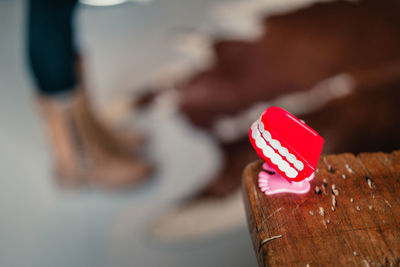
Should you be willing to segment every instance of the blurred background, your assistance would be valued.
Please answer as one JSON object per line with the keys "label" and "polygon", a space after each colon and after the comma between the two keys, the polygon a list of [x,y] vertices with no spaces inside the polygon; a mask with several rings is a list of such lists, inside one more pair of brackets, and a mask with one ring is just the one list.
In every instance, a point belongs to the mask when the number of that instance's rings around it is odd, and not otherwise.
{"label": "blurred background", "polygon": [[[0,5],[0,178],[0,266],[256,266],[256,261],[247,227],[240,192],[241,172],[246,164],[257,158],[246,137],[249,126],[269,106],[281,106],[304,120],[325,138],[324,153],[380,151],[390,152],[400,147],[400,92],[400,4],[396,1],[387,1],[235,0],[145,0],[138,1],[86,0],[58,14],[66,0],[51,5],[48,1],[1,0]],[[60,80],[66,80],[66,85],[58,86]]]}

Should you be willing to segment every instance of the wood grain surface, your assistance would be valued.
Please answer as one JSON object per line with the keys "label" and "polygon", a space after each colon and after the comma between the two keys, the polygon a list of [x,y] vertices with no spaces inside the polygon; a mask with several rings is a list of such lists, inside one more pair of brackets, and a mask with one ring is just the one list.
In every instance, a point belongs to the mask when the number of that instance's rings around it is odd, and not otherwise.
{"label": "wood grain surface", "polygon": [[[261,168],[263,161],[257,161],[250,164],[245,168],[243,183],[244,198],[249,228],[255,252],[260,266],[319,266],[323,265],[334,266],[400,266],[400,151],[395,151],[391,154],[379,153],[362,153],[356,157],[352,154],[345,154],[322,156],[319,162],[315,178],[311,183],[311,190],[307,194],[299,195],[285,193],[271,196],[267,196],[260,191],[257,184],[258,174]],[[315,191],[316,185],[322,190],[319,194]]]}

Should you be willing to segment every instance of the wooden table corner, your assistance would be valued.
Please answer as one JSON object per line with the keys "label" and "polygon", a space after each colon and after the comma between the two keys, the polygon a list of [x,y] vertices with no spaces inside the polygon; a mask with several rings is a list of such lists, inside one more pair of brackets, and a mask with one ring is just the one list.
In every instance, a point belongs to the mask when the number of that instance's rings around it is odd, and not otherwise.
{"label": "wooden table corner", "polygon": [[[255,253],[260,266],[349,266],[400,266],[400,150],[390,153],[362,153],[357,156],[348,153],[333,155],[321,156],[317,169],[315,177],[311,182],[311,189],[308,193],[301,195],[284,193],[276,195],[268,196],[261,192],[257,184],[258,174],[263,164],[261,160],[249,164],[244,170],[242,186],[249,230],[252,240]],[[315,189],[318,185],[321,191],[317,193]]]}

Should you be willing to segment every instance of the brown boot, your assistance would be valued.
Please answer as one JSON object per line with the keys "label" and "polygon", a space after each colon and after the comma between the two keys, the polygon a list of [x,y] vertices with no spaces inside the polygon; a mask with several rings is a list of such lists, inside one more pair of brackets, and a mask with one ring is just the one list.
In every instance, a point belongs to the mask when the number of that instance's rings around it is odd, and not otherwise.
{"label": "brown boot", "polygon": [[115,139],[111,133],[99,123],[91,112],[85,95],[80,91],[69,96],[65,99],[59,100],[55,98],[42,97],[40,105],[46,118],[46,125],[49,131],[49,135],[56,160],[57,178],[63,184],[77,184],[86,182],[101,187],[113,189],[119,189],[136,184],[144,180],[152,172],[152,167],[145,161],[137,157],[134,157],[115,143]]}

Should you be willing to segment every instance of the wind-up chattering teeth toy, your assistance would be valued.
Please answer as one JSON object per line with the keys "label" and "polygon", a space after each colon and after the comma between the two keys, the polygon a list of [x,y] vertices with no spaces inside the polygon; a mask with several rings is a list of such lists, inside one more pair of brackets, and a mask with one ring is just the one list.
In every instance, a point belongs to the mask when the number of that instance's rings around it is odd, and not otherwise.
{"label": "wind-up chattering teeth toy", "polygon": [[324,140],[319,134],[293,115],[286,111],[278,107],[269,107],[263,113],[259,119],[253,123],[249,131],[249,137],[252,145],[260,157],[266,162],[263,166],[263,170],[259,174],[258,185],[263,192],[268,195],[287,192],[300,194],[308,192],[310,188],[310,182],[314,177],[314,173],[321,153]]}

